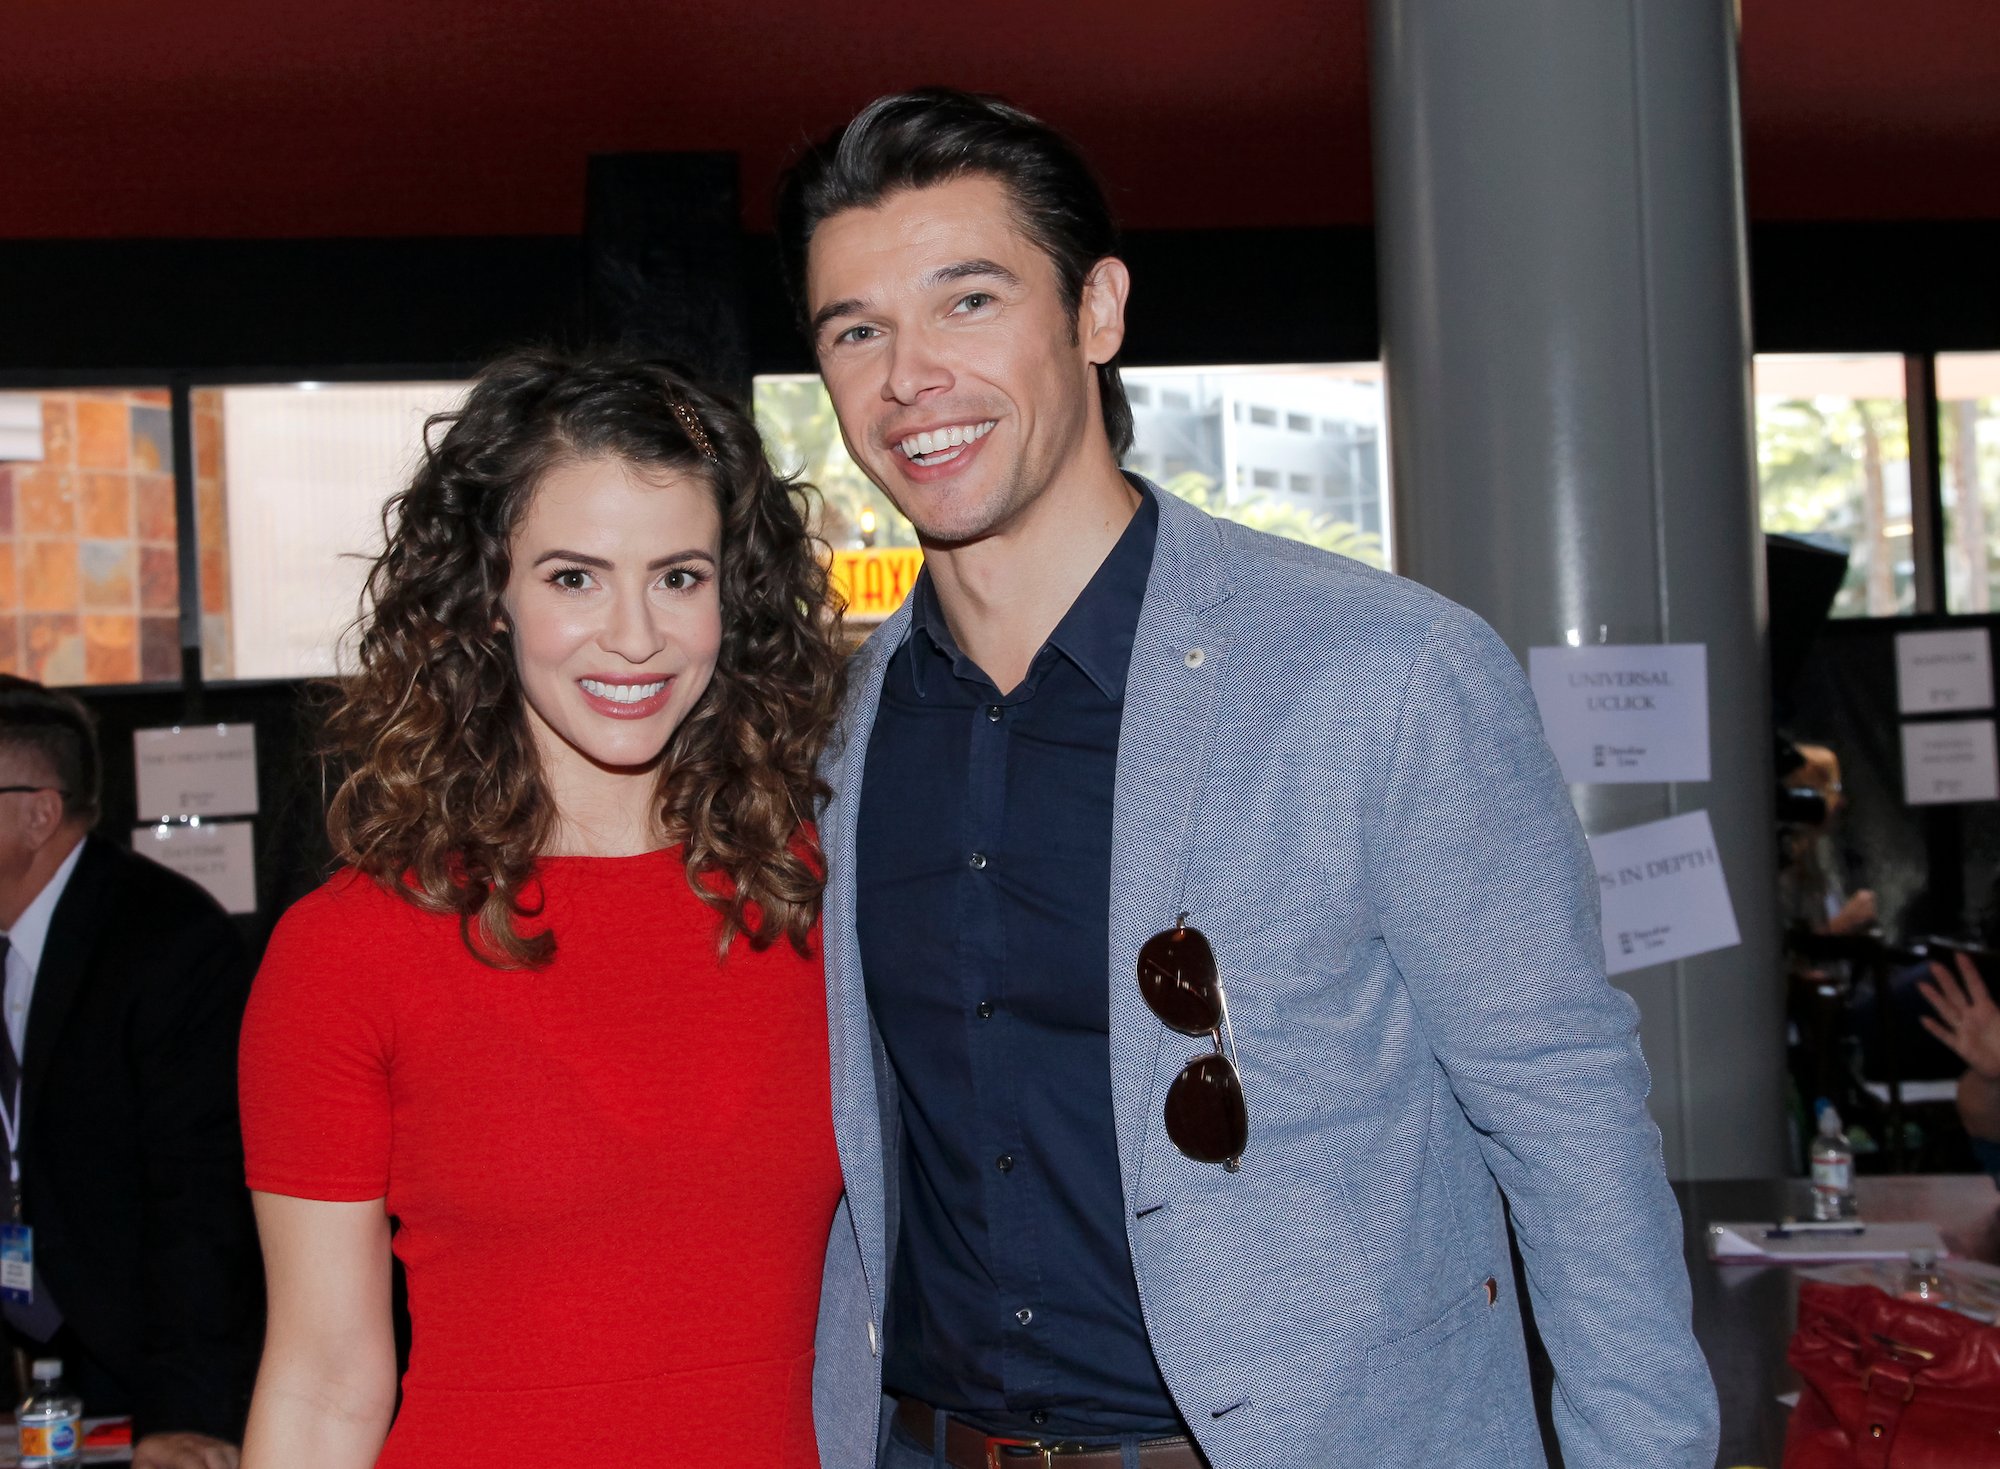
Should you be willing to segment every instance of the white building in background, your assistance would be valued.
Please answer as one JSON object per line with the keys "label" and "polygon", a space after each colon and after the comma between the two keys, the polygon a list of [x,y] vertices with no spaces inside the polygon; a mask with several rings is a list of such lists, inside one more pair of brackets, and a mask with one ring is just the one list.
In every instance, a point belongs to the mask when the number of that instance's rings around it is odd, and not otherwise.
{"label": "white building in background", "polygon": [[1385,402],[1380,366],[1372,363],[1315,367],[1127,369],[1123,375],[1134,413],[1135,442],[1125,466],[1162,483],[1195,471],[1218,483],[1230,505],[1266,495],[1308,513],[1351,524],[1388,539]]}

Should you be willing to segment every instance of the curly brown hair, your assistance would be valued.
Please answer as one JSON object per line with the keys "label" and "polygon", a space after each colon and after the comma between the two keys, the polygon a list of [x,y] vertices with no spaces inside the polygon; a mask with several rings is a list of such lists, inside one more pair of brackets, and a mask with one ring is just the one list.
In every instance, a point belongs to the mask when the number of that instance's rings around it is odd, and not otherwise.
{"label": "curly brown hair", "polygon": [[[424,910],[457,916],[471,952],[498,968],[538,967],[554,956],[555,935],[521,927],[540,912],[533,871],[556,832],[557,814],[540,768],[500,602],[510,575],[510,542],[538,483],[553,465],[599,457],[691,476],[710,486],[721,512],[721,647],[710,687],[670,738],[659,768],[660,827],[682,845],[689,886],[719,914],[718,951],[740,934],[760,950],[782,936],[806,953],[823,890],[824,860],[807,819],[826,790],[814,767],[837,714],[842,670],[838,607],[830,589],[823,546],[808,528],[808,487],[775,476],[749,417],[668,364],[631,357],[521,351],[481,373],[461,408],[427,421],[422,465],[382,512],[386,546],[367,577],[354,674],[340,681],[327,716],[328,750],[341,774],[327,822],[338,857]],[[695,443],[674,409],[677,401],[691,408],[714,456]]]}

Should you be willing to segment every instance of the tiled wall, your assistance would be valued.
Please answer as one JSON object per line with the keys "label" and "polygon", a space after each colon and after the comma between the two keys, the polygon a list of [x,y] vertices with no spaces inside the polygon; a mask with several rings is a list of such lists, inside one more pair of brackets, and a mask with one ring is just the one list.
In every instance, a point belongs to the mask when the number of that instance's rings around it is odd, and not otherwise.
{"label": "tiled wall", "polygon": [[169,398],[164,389],[42,393],[43,462],[0,463],[0,668],[52,684],[110,684],[178,680],[180,675],[178,562]]}

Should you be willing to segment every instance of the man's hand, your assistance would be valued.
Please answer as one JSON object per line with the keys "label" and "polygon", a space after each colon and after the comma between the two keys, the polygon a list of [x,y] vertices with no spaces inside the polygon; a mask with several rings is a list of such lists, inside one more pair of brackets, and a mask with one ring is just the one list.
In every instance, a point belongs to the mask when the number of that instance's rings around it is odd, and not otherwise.
{"label": "man's hand", "polygon": [[194,1432],[151,1433],[135,1443],[131,1469],[239,1469],[239,1449],[232,1444]]}
{"label": "man's hand", "polygon": [[1932,980],[1919,982],[1918,989],[1938,1015],[1920,1017],[1925,1028],[1950,1048],[1980,1077],[1989,1082],[2000,1081],[2000,1012],[1968,954],[1955,953],[1957,974],[1935,962],[1930,965]]}

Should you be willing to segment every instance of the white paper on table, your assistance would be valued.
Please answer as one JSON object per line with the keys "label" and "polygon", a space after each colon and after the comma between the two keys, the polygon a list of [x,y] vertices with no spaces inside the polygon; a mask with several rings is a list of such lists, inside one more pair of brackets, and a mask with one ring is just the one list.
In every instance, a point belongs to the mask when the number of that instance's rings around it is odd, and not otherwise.
{"label": "white paper on table", "polygon": [[1897,633],[1895,640],[1897,665],[1899,712],[1906,715],[1989,709],[1994,701],[1990,636],[1985,628]]}
{"label": "white paper on table", "polygon": [[1598,871],[1606,972],[1613,975],[1737,945],[1741,939],[1707,811],[1697,811],[1591,838],[1590,849]]}
{"label": "white paper on table", "polygon": [[138,815],[151,819],[184,816],[249,816],[259,812],[254,725],[248,723],[188,725],[134,732]]}
{"label": "white paper on table", "polygon": [[2000,761],[1996,761],[1995,723],[1990,719],[1978,720],[1913,722],[1902,725],[1906,803],[1911,805],[1966,803],[2000,799]]}
{"label": "white paper on table", "polygon": [[166,824],[134,828],[133,850],[148,857],[202,885],[229,913],[253,913],[257,910],[252,822],[201,822],[197,824]]}
{"label": "white paper on table", "polygon": [[1662,644],[1531,647],[1528,671],[1548,741],[1569,783],[1636,783],[1710,780],[1710,746],[1705,644]]}
{"label": "white paper on table", "polygon": [[1905,1261],[1913,1250],[1930,1250],[1941,1259],[1950,1256],[1935,1225],[1927,1222],[1886,1222],[1861,1225],[1859,1233],[1841,1234],[1809,1232],[1776,1239],[1768,1238],[1773,1222],[1712,1223],[1708,1230],[1708,1255],[1717,1262],[1768,1263],[1799,1263],[1868,1260]]}

